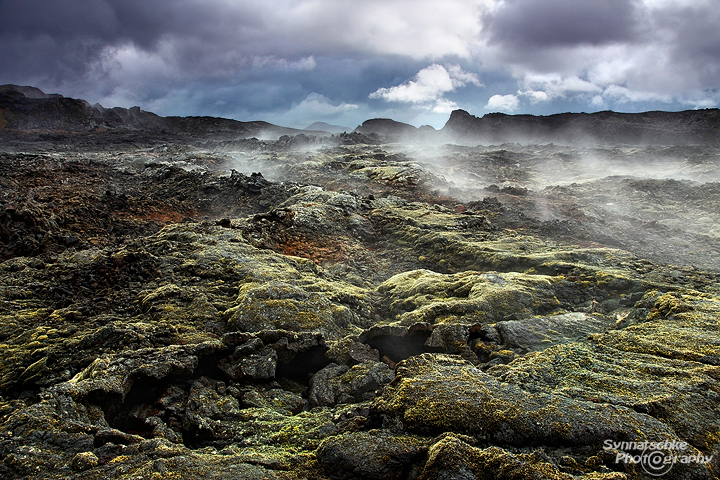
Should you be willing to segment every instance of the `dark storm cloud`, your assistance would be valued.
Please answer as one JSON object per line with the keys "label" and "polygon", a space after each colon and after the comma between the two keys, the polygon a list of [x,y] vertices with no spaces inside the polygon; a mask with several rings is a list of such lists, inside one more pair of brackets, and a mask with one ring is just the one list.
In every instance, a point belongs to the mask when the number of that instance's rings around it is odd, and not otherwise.
{"label": "dark storm cloud", "polygon": [[433,0],[367,0],[361,4],[345,0],[0,0],[0,83],[30,84],[52,92],[98,101],[107,106],[131,106],[136,104],[163,114],[227,114],[264,116],[305,109],[331,116],[336,112],[360,111],[359,102],[386,108],[384,103],[367,98],[380,87],[402,83],[429,65],[433,59],[448,55],[469,58],[470,40],[480,31],[475,8],[486,0],[447,0],[441,5]]}
{"label": "dark storm cloud", "polygon": [[12,73],[54,76],[58,80],[81,77],[98,62],[110,47],[132,45],[146,51],[158,50],[160,41],[164,39],[175,43],[178,63],[191,68],[209,55],[214,57],[219,49],[223,50],[228,27],[228,16],[232,17],[233,41],[242,41],[244,30],[252,30],[260,23],[253,9],[235,5],[231,12],[223,11],[217,2],[179,2],[172,0],[143,1],[135,0],[6,0],[0,3],[0,38],[4,47],[0,56],[0,68],[12,77]]}
{"label": "dark storm cloud", "polygon": [[6,76],[35,74],[62,79],[97,73],[97,63],[106,61],[115,54],[112,49],[130,46],[147,53],[162,52],[164,63],[172,62],[182,76],[226,77],[266,64],[276,58],[290,63],[312,55],[345,58],[369,53],[407,56],[417,58],[467,53],[465,38],[479,28],[471,15],[473,1],[447,0],[442,7],[430,0],[367,1],[360,5],[350,0],[276,1],[248,0],[5,0],[0,3],[0,37],[4,53],[0,53],[0,67]]}
{"label": "dark storm cloud", "polygon": [[178,32],[184,27],[190,26],[189,19],[195,19],[196,23],[202,24],[202,20],[210,20],[207,10],[191,3],[184,3],[181,11],[173,8],[177,2],[165,0],[150,1],[128,0],[4,0],[0,6],[1,22],[5,35],[14,33],[27,38],[46,35],[60,41],[78,38],[92,38],[104,42],[131,41],[144,47],[151,47],[158,37],[168,32]]}
{"label": "dark storm cloud", "polygon": [[484,17],[485,26],[490,36],[490,42],[513,44],[523,48],[541,49],[548,46],[563,46],[583,44],[597,45],[615,42],[631,40],[634,35],[633,14],[637,2],[630,0],[548,0],[544,1],[530,0],[507,0],[504,4]]}
{"label": "dark storm cloud", "polygon": [[500,0],[481,17],[485,35],[478,55],[486,68],[508,70],[518,82],[518,90],[494,94],[485,106],[489,109],[499,108],[518,113],[544,111],[543,105],[552,104],[557,108],[573,103],[577,110],[615,109],[619,110],[700,108],[717,106],[720,100],[720,2],[713,0]]}
{"label": "dark storm cloud", "polygon": [[716,2],[705,3],[699,2],[696,4],[671,6],[665,10],[653,12],[651,18],[660,34],[673,40],[672,46],[669,50],[673,61],[681,68],[690,69],[697,74],[698,88],[719,88],[718,81],[720,77],[720,3]]}
{"label": "dark storm cloud", "polygon": [[139,106],[163,114],[224,116],[281,121],[284,115],[297,125],[323,119],[332,123],[358,124],[369,116],[390,116],[409,123],[443,125],[448,109],[459,107],[480,115],[497,107],[522,113],[580,110],[716,106],[720,100],[720,8],[717,0],[377,0],[101,0],[0,0],[0,82],[38,86],[45,91],[82,98],[108,106]]}

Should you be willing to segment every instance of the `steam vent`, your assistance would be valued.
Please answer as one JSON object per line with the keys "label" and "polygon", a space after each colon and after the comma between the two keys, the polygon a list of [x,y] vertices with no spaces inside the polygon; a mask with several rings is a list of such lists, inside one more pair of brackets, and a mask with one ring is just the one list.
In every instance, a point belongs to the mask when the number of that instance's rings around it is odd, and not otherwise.
{"label": "steam vent", "polygon": [[244,122],[206,117],[162,117],[140,109],[106,108],[27,87],[0,86],[0,477],[4,479],[353,479],[402,480],[461,479],[714,479],[720,473],[720,113],[714,109],[680,112],[569,114],[546,116],[452,113],[445,128],[415,127],[388,119],[370,119],[353,131],[294,130],[263,122]]}

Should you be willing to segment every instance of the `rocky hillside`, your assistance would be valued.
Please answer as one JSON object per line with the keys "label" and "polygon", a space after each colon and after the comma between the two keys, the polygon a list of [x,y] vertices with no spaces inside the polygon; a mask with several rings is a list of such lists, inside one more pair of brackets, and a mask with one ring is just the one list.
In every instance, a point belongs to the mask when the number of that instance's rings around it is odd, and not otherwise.
{"label": "rocky hillside", "polygon": [[112,108],[104,108],[98,104],[92,105],[83,100],[68,98],[55,94],[48,95],[36,88],[11,85],[1,85],[0,90],[0,128],[16,130],[54,130],[74,132],[94,131],[100,129],[123,130],[157,133],[188,133],[205,135],[212,134],[224,134],[242,138],[257,137],[274,137],[298,134],[301,130],[286,128],[259,121],[246,122],[212,117],[162,117],[135,107],[128,109],[118,107]]}
{"label": "rocky hillside", "polygon": [[411,480],[452,479],[717,479],[720,468],[720,205],[719,148],[708,146],[445,146],[419,150],[379,143],[379,135],[355,133],[319,140],[304,135],[271,140],[134,131],[32,132],[4,129],[0,131],[0,477],[4,479],[380,479]]}
{"label": "rocky hillside", "polygon": [[486,114],[482,117],[476,117],[463,110],[454,110],[441,132],[456,140],[496,143],[513,142],[534,143],[595,144],[669,145],[682,144],[720,144],[720,109],[707,109],[676,112],[617,113],[610,111],[591,113],[567,113],[545,116],[521,115],[510,115],[499,113]]}
{"label": "rocky hillside", "polygon": [[418,129],[412,125],[385,118],[367,120],[355,129],[356,132],[367,134],[374,133],[386,136],[395,136],[412,135],[416,133]]}

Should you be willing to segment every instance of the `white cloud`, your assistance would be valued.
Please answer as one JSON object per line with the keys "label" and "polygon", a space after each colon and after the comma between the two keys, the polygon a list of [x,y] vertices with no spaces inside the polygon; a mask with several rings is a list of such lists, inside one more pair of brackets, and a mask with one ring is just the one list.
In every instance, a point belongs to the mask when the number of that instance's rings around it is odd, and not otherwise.
{"label": "white cloud", "polygon": [[717,107],[720,102],[720,99],[716,98],[715,99],[709,98],[704,99],[690,100],[683,102],[689,105],[693,105],[693,109],[699,109],[712,108]]}
{"label": "white cloud", "polygon": [[494,95],[490,98],[485,106],[486,109],[492,111],[508,112],[509,113],[514,112],[519,106],[519,100],[517,96],[511,94],[507,95]]}
{"label": "white cloud", "polygon": [[378,98],[393,102],[422,103],[434,100],[446,93],[454,89],[453,82],[447,70],[442,66],[434,64],[418,72],[414,79],[400,85],[387,88],[381,88],[371,94],[369,98]]}
{"label": "white cloud", "polygon": [[438,113],[446,114],[458,109],[458,105],[454,102],[446,99],[439,99],[436,104],[433,108],[433,112]]}
{"label": "white cloud", "polygon": [[98,62],[93,65],[93,70],[87,74],[96,77],[104,74],[108,78],[118,82],[123,82],[127,80],[134,82],[148,77],[155,78],[169,77],[175,74],[178,67],[171,43],[163,41],[159,43],[155,51],[146,51],[132,44],[126,44],[115,47],[106,47]]}
{"label": "white cloud", "polygon": [[467,83],[471,83],[477,86],[482,86],[482,83],[479,79],[476,74],[470,72],[466,72],[458,65],[448,65],[447,68],[448,73],[456,86],[463,86]]}
{"label": "white cloud", "polygon": [[653,92],[648,92],[636,91],[617,85],[610,85],[604,90],[603,95],[605,97],[622,103],[631,102],[643,102],[656,101],[668,103],[672,102],[672,97],[667,95],[658,94]]}
{"label": "white cloud", "polygon": [[711,4],[713,0],[643,0],[643,2],[647,7],[652,8],[660,9],[671,8],[684,7],[682,8],[705,6]]}
{"label": "white cloud", "polygon": [[433,108],[435,112],[449,113],[457,107],[456,103],[444,98],[444,94],[451,92],[470,83],[477,86],[483,85],[475,74],[463,71],[459,66],[453,65],[446,67],[437,64],[433,64],[419,71],[414,78],[400,85],[387,88],[381,88],[369,95],[370,98],[381,99],[391,102],[395,102],[419,104],[425,104]]}
{"label": "white cloud", "polygon": [[522,84],[536,99],[540,99],[543,93],[550,99],[554,98],[565,97],[569,95],[601,92],[602,88],[588,81],[575,76],[562,76],[558,74],[528,74],[522,80]]}
{"label": "white cloud", "polygon": [[526,91],[518,91],[518,94],[521,95],[526,96],[533,104],[548,101],[550,98],[547,93],[543,91],[528,90]]}
{"label": "white cloud", "polygon": [[334,106],[329,98],[317,93],[311,93],[301,102],[291,109],[296,111],[301,110],[310,114],[322,116],[334,115],[335,114],[357,109],[358,105],[343,102]]}
{"label": "white cloud", "polygon": [[259,8],[267,9],[262,14],[269,31],[283,32],[283,38],[295,38],[300,45],[322,50],[343,48],[383,55],[387,54],[407,56],[417,59],[433,59],[451,55],[467,58],[471,56],[473,46],[481,32],[480,17],[483,10],[494,4],[496,0],[446,0],[440,3],[435,0],[367,0],[361,3],[351,0],[307,0],[299,2],[290,0],[282,2],[258,2]]}
{"label": "white cloud", "polygon": [[[618,46],[607,47],[601,55],[600,52],[594,52],[595,62],[588,67],[587,80],[595,84],[600,85],[621,84],[628,81],[632,76],[634,70],[642,59],[640,58],[633,58],[640,52],[629,52],[626,46]],[[645,58],[651,57],[657,52],[649,51],[644,51],[642,55]],[[656,58],[652,58],[653,63],[661,60]]]}
{"label": "white cloud", "polygon": [[[590,76],[594,81],[585,80],[577,76],[564,76],[557,74],[527,74],[518,83],[527,90],[520,89],[517,94],[528,98],[532,104],[559,98],[582,101],[596,108],[605,108],[608,102],[619,103],[646,102],[658,102],[669,103],[673,100],[672,96],[649,91],[637,90],[616,84],[611,81],[605,83],[601,80],[608,80],[608,76],[596,73]],[[610,72],[608,65],[603,65],[599,69],[604,72]]]}
{"label": "white cloud", "polygon": [[595,107],[605,109],[606,107],[606,103],[604,98],[600,95],[596,95],[590,100],[590,104]]}

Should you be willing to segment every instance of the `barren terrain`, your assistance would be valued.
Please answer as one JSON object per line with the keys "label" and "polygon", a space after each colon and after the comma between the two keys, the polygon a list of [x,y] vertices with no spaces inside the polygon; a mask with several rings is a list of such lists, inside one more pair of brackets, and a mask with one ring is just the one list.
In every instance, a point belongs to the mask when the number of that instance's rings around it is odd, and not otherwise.
{"label": "barren terrain", "polygon": [[302,136],[267,140],[187,133],[112,131],[81,132],[0,130],[0,475],[4,478],[258,478],[424,479],[445,478],[642,478],[654,465],[617,462],[619,450],[604,442],[686,441],[686,454],[707,455],[708,461],[672,465],[663,478],[717,478],[720,461],[720,316],[720,147],[705,145],[663,146],[403,143],[357,133],[328,137]]}

